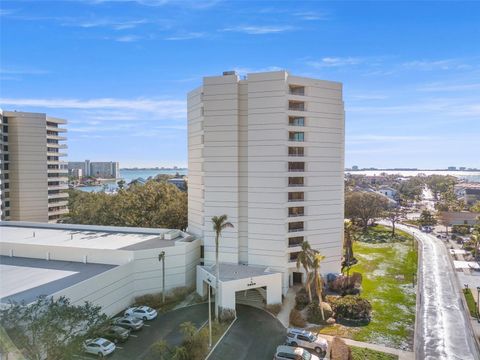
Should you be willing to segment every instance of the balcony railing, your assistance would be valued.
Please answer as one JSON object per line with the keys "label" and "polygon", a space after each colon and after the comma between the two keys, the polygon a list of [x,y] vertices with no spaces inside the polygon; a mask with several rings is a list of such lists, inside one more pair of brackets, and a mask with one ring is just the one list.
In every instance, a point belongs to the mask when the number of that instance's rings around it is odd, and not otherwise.
{"label": "balcony railing", "polygon": [[297,95],[304,96],[305,94],[305,87],[303,86],[296,86],[293,85],[289,86],[289,94],[293,95]]}
{"label": "balcony railing", "polygon": [[305,103],[301,102],[298,102],[290,101],[288,105],[288,109],[294,111],[305,111]]}

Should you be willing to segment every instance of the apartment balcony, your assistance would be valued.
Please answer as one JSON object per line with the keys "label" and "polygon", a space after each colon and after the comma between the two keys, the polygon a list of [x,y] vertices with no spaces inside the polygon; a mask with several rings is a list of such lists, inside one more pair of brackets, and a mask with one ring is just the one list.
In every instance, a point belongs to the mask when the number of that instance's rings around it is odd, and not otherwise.
{"label": "apartment balcony", "polygon": [[68,169],[63,169],[60,168],[56,169],[47,169],[47,173],[50,174],[56,174],[54,173],[64,174],[68,173]]}
{"label": "apartment balcony", "polygon": [[53,117],[48,116],[47,119],[47,123],[61,124],[63,125],[67,124],[67,120]]}
{"label": "apartment balcony", "polygon": [[52,176],[48,177],[48,182],[66,182],[68,181],[68,177],[64,176],[57,175],[59,176]]}
{"label": "apartment balcony", "polygon": [[67,153],[55,152],[47,151],[47,156],[56,156],[60,157],[67,156]]}
{"label": "apartment balcony", "polygon": [[61,192],[59,193],[53,194],[49,194],[48,197],[49,201],[51,199],[55,199],[68,198],[69,196],[70,195],[66,192]]}
{"label": "apartment balcony", "polygon": [[60,207],[64,207],[68,205],[68,200],[64,200],[66,201],[49,202],[48,205],[49,210],[51,208]]}
{"label": "apartment balcony", "polygon": [[63,143],[51,143],[47,142],[47,147],[50,148],[67,149],[68,147],[68,145]]}
{"label": "apartment balcony", "polygon": [[67,140],[67,137],[63,136],[56,135],[50,134],[47,133],[47,139],[49,139],[63,141]]}
{"label": "apartment balcony", "polygon": [[68,184],[63,184],[59,185],[48,185],[48,190],[67,190],[68,188]]}
{"label": "apartment balcony", "polygon": [[64,128],[49,126],[47,124],[46,129],[47,131],[60,132],[67,132],[67,130],[68,129]]}
{"label": "apartment balcony", "polygon": [[294,101],[290,100],[288,103],[288,110],[295,111],[306,111],[305,103],[302,101]]}
{"label": "apartment balcony", "polygon": [[289,85],[289,94],[294,95],[305,96],[305,87],[300,85]]}
{"label": "apartment balcony", "polygon": [[68,208],[63,208],[65,209],[50,210],[49,209],[48,214],[49,218],[51,216],[59,215],[68,214],[69,212]]}

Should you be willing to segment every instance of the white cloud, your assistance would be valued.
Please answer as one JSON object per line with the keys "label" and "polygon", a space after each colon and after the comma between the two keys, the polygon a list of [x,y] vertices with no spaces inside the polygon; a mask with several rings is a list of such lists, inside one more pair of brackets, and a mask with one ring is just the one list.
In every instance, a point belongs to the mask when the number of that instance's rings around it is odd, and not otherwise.
{"label": "white cloud", "polygon": [[293,13],[293,15],[301,19],[309,21],[320,20],[327,20],[329,16],[325,13],[312,11],[303,11],[299,12]]}
{"label": "white cloud", "polygon": [[480,83],[469,83],[465,84],[457,83],[449,83],[435,82],[437,83],[432,83],[421,86],[416,90],[423,92],[454,92],[461,91],[476,90],[480,89]]}
{"label": "white cloud", "polygon": [[165,38],[165,40],[173,41],[177,41],[195,39],[202,38],[206,36],[206,33],[200,32],[188,32],[186,33],[181,33],[176,35],[172,35]]}
{"label": "white cloud", "polygon": [[409,135],[391,135],[369,134],[362,134],[358,135],[352,135],[347,137],[350,143],[363,143],[378,142],[409,141],[426,141],[435,139],[433,136]]}
{"label": "white cloud", "polygon": [[[0,98],[0,104],[10,106],[43,108],[72,109],[92,110],[101,111],[104,120],[109,114],[114,121],[118,113],[125,112],[142,112],[146,121],[149,119],[155,120],[164,119],[186,119],[186,101],[182,100],[149,99],[147,98],[129,99],[101,98],[85,100],[75,99],[63,99],[59,98],[51,99],[29,98]],[[108,113],[107,110],[114,110],[114,113]],[[136,118],[140,118],[139,113]]]}
{"label": "white cloud", "polygon": [[16,66],[12,67],[0,67],[0,74],[5,75],[42,75],[50,73],[48,72],[50,71],[29,67],[25,67]]}
{"label": "white cloud", "polygon": [[263,26],[251,25],[240,25],[242,26],[231,27],[222,29],[222,31],[229,32],[235,32],[244,33],[252,35],[260,35],[269,34],[280,33],[293,30],[295,27],[287,25],[280,26],[282,25],[267,25]]}
{"label": "white cloud", "polygon": [[437,70],[463,70],[470,69],[471,65],[463,63],[460,59],[446,59],[442,60],[416,60],[402,63],[400,66],[408,70],[434,71]]}
{"label": "white cloud", "polygon": [[363,58],[355,57],[325,57],[317,61],[307,61],[307,64],[315,68],[338,67],[357,65],[362,63],[365,61]]}
{"label": "white cloud", "polygon": [[135,42],[140,40],[141,38],[140,36],[134,35],[124,35],[126,36],[122,36],[110,38],[118,42]]}
{"label": "white cloud", "polygon": [[269,66],[267,67],[259,68],[239,67],[234,67],[233,70],[238,74],[241,76],[245,76],[249,73],[268,72],[273,71],[278,71],[285,70],[280,67],[276,66]]}
{"label": "white cloud", "polygon": [[131,29],[136,27],[140,25],[148,23],[147,19],[129,20],[124,20],[102,19],[93,19],[95,20],[83,21],[76,21],[66,22],[62,25],[69,26],[76,26],[84,28],[90,28],[101,27],[110,28],[116,30],[120,30]]}
{"label": "white cloud", "polygon": [[156,7],[157,6],[175,5],[185,7],[196,9],[202,9],[211,7],[215,5],[221,1],[219,0],[78,0],[85,2],[94,4],[111,3],[126,3],[124,2],[136,3],[140,5]]}

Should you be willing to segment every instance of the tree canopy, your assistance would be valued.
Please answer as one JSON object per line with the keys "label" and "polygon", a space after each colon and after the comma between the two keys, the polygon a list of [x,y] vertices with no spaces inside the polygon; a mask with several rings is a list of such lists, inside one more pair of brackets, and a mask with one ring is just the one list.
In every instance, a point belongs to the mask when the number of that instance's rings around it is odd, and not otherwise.
{"label": "tree canopy", "polygon": [[187,203],[187,194],[181,191],[174,185],[164,182],[159,182],[151,180],[143,184],[134,184],[125,189],[120,189],[117,194],[107,194],[103,192],[92,193],[75,190],[70,190],[69,205],[69,215],[63,222],[79,224],[121,226],[167,228],[186,229],[188,208]]}
{"label": "tree canopy", "polygon": [[369,224],[372,220],[381,216],[388,207],[388,200],[383,196],[376,193],[368,192],[351,192],[346,195],[345,200],[345,216],[353,221],[360,221],[364,231],[366,231]]}

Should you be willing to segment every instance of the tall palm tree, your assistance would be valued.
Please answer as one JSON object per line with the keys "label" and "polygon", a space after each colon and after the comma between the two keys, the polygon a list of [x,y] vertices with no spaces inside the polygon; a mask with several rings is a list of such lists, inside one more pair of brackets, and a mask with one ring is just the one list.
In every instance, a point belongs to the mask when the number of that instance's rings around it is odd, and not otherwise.
{"label": "tall palm tree", "polygon": [[326,257],[322,255],[317,251],[316,250],[313,256],[312,267],[312,268],[314,275],[314,282],[316,291],[316,295],[317,295],[320,308],[322,317],[322,320],[325,320],[325,316],[324,311],[322,305],[322,299],[323,281],[322,277],[320,273],[320,264],[323,259]]}
{"label": "tall palm tree", "polygon": [[357,263],[357,259],[354,257],[353,250],[353,243],[356,239],[356,229],[352,222],[349,221],[344,224],[344,240],[343,244],[344,254],[342,262],[342,274],[346,268],[347,276],[347,285],[349,281],[349,275],[351,266],[355,265]]}
{"label": "tall palm tree", "polygon": [[312,249],[308,241],[303,241],[301,246],[301,250],[298,255],[296,265],[297,269],[300,269],[300,267],[303,267],[306,275],[305,284],[309,299],[310,302],[312,302],[311,285],[311,275],[310,271],[312,263]]}
{"label": "tall palm tree", "polygon": [[216,279],[215,302],[215,316],[218,321],[219,318],[219,280],[220,276],[219,263],[219,240],[223,230],[227,228],[234,228],[233,224],[227,221],[227,215],[224,215],[212,217],[213,229],[216,235],[215,240],[216,262]]}

